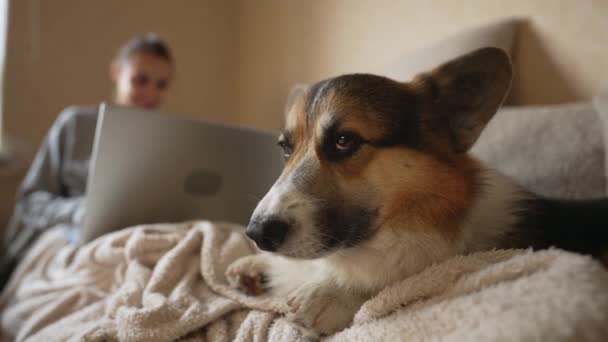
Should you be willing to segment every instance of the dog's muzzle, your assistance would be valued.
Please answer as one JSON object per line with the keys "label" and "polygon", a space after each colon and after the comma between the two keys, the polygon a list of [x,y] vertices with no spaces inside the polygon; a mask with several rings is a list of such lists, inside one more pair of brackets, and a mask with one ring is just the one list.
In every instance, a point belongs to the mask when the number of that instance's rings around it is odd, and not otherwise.
{"label": "dog's muzzle", "polygon": [[279,246],[283,243],[289,229],[289,224],[279,218],[273,216],[265,218],[252,220],[249,224],[246,230],[246,235],[255,242],[258,247],[262,250],[271,252],[276,251]]}

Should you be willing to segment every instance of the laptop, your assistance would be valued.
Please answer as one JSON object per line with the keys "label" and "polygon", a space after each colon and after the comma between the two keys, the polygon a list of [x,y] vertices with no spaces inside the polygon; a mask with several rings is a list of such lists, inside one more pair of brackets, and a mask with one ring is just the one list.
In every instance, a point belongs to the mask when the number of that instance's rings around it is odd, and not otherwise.
{"label": "laptop", "polygon": [[151,223],[176,222],[198,219],[232,222],[246,225],[257,203],[280,175],[283,163],[282,155],[276,145],[276,133],[183,118],[173,115],[101,104],[91,162],[91,167],[87,187],[87,207],[80,238],[80,243],[85,243],[105,233],[135,225]]}

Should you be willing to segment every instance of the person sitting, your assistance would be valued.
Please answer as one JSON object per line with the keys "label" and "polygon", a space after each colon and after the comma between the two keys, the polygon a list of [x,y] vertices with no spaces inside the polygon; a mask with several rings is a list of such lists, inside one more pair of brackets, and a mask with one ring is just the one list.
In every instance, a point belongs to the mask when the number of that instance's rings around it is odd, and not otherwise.
{"label": "person sitting", "polygon": [[[89,166],[98,114],[98,106],[71,106],[62,111],[48,132],[38,151],[28,172],[17,193],[15,209],[5,233],[3,253],[0,263],[0,289],[4,286],[13,270],[33,242],[48,228],[60,226],[65,229],[67,239],[73,242],[78,241],[78,230],[82,224],[86,205],[85,197]],[[118,105],[136,107],[148,110],[153,110],[159,107],[168,90],[174,71],[174,61],[168,46],[153,33],[132,38],[120,49],[110,65],[110,74],[115,90],[113,102]]]}

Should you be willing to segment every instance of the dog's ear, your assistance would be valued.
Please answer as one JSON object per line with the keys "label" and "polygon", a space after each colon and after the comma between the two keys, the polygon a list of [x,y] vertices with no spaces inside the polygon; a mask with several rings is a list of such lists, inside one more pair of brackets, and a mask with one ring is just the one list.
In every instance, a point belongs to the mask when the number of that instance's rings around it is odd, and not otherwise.
{"label": "dog's ear", "polygon": [[286,115],[291,109],[297,100],[298,99],[305,93],[308,88],[309,87],[305,84],[297,84],[293,85],[289,92],[285,106],[284,111]]}
{"label": "dog's ear", "polygon": [[494,115],[505,98],[510,87],[512,76],[512,69],[509,57],[503,50],[491,47],[479,49],[448,62],[425,74],[419,76],[412,82],[424,90],[428,111],[426,120],[429,125],[429,129],[447,134],[447,138],[454,152],[459,153],[466,152],[475,142],[488,122]]}

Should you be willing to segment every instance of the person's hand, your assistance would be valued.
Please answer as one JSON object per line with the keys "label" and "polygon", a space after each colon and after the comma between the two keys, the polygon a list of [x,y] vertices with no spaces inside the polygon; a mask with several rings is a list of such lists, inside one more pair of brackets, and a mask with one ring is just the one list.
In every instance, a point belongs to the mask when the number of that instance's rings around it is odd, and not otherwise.
{"label": "person's hand", "polygon": [[86,205],[85,198],[83,195],[78,201],[75,209],[73,215],[73,222],[75,226],[80,227],[84,222],[85,213]]}
{"label": "person's hand", "polygon": [[72,223],[65,225],[65,236],[68,242],[72,244],[78,244],[80,241],[80,231],[84,222],[85,208],[86,208],[85,201],[85,197],[84,196],[75,199],[76,203],[72,215]]}

